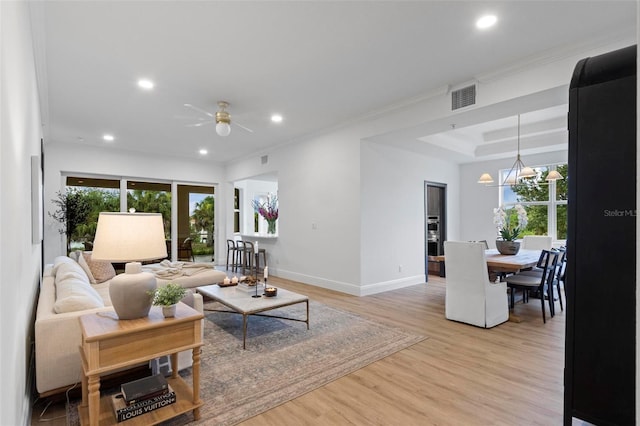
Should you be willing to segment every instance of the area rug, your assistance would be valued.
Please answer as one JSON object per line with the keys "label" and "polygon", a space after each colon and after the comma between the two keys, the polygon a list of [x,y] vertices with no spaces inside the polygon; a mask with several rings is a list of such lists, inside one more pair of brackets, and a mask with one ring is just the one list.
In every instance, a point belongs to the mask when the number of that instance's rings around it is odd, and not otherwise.
{"label": "area rug", "polygon": [[[412,334],[400,329],[387,326],[317,302],[310,301],[310,330],[304,323],[260,316],[249,316],[246,351],[242,349],[242,315],[220,312],[205,312],[204,343],[201,359],[201,397],[205,403],[201,410],[201,419],[195,422],[191,413],[180,416],[163,424],[170,425],[233,425],[284,403],[425,339],[427,337]],[[268,312],[273,315],[304,319],[307,312],[304,303]],[[212,302],[205,304],[205,309],[225,309],[221,305]],[[181,372],[186,381],[191,382],[190,369]]]}

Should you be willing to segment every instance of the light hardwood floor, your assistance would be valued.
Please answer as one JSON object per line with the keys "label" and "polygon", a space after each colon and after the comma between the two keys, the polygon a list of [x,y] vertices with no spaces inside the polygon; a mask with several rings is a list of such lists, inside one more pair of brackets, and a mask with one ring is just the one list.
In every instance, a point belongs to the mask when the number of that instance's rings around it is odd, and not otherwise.
{"label": "light hardwood floor", "polygon": [[[562,425],[564,342],[565,316],[556,302],[556,315],[543,325],[539,299],[531,299],[527,305],[517,304],[515,309],[522,322],[508,322],[488,330],[446,320],[444,316],[445,279],[429,275],[429,283],[365,297],[351,296],[271,276],[270,284],[308,295],[312,299],[394,326],[427,336],[426,340],[242,423],[243,426],[273,425],[536,425]],[[64,404],[57,404],[48,410],[44,417],[64,416]],[[38,405],[33,410],[32,425],[40,424]],[[65,424],[64,419],[47,423],[54,426]]]}

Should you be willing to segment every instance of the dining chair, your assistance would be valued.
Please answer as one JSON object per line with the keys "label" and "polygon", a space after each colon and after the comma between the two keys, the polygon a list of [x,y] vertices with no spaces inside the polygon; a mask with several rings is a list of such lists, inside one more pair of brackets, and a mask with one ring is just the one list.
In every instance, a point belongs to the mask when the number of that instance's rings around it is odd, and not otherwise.
{"label": "dining chair", "polygon": [[[245,274],[248,269],[250,275],[254,275],[254,257],[255,253],[254,243],[249,241],[243,241],[243,252],[242,273]],[[257,274],[257,271],[255,271],[255,274]]]}
{"label": "dining chair", "polygon": [[245,262],[245,242],[242,240],[237,240],[236,243],[236,250],[237,260],[238,261],[234,262],[233,269],[233,271],[236,272],[240,269],[242,273]]}
{"label": "dining chair", "polygon": [[178,246],[178,260],[184,260],[193,262],[194,260],[192,246],[192,238],[187,238]]}
{"label": "dining chair", "polygon": [[510,289],[510,309],[514,310],[515,302],[515,290],[522,290],[523,304],[528,301],[529,292],[537,289],[540,295],[543,323],[546,323],[545,294],[545,290],[549,290],[549,305],[550,315],[553,317],[555,313],[553,297],[553,283],[555,275],[558,258],[558,252],[553,250],[543,250],[536,266],[543,273],[537,274],[531,274],[523,272],[510,276],[506,278],[506,284]]}
{"label": "dining chair", "polygon": [[231,258],[231,266],[233,269],[236,263],[237,263],[238,253],[238,252],[235,241],[231,239],[227,239],[227,248],[226,265],[226,269],[229,270],[230,260]]}
{"label": "dining chair", "polygon": [[490,282],[488,274],[484,243],[477,242],[444,241],[446,271],[445,315],[447,319],[461,322],[485,328],[491,328],[508,320],[509,316],[508,300],[505,282]]}
{"label": "dining chair", "polygon": [[[566,266],[566,247],[561,247],[557,249],[551,249],[558,252],[558,258],[555,270],[550,272],[554,274],[550,289],[547,293],[547,297],[553,297],[553,301],[549,302],[554,304],[554,313],[555,311],[555,304],[556,294],[562,311],[563,311],[562,288],[564,284],[564,277]],[[519,274],[539,277],[543,274],[543,270],[538,266],[543,259],[544,253],[542,253],[537,265],[533,269],[520,272]],[[544,297],[544,295],[540,295],[540,297]]]}
{"label": "dining chair", "polygon": [[487,240],[472,240],[468,242],[472,242],[483,243],[484,245],[485,250],[489,249],[489,246]]}
{"label": "dining chair", "polygon": [[522,244],[522,249],[537,250],[550,250],[552,247],[552,236],[534,235],[527,235],[523,237]]}

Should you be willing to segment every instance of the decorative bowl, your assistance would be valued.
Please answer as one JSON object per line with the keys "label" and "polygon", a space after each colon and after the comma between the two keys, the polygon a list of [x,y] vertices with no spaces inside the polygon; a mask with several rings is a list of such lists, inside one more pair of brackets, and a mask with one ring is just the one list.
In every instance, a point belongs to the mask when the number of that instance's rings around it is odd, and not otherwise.
{"label": "decorative bowl", "polygon": [[264,295],[267,297],[273,297],[277,295],[277,288],[273,287],[266,287],[264,291]]}

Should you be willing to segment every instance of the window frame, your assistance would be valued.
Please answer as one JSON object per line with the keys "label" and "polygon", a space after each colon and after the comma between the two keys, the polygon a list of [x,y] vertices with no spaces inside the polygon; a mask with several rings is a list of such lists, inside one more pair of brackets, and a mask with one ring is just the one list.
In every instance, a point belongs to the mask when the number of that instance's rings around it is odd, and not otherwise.
{"label": "window frame", "polygon": [[[557,234],[558,228],[557,218],[558,212],[557,207],[561,205],[567,205],[568,200],[557,200],[557,185],[556,181],[548,181],[548,200],[544,201],[516,201],[504,203],[504,194],[505,186],[498,186],[499,194],[499,205],[504,206],[506,210],[512,208],[519,203],[522,207],[530,206],[547,206],[547,235],[552,237],[553,241],[562,243],[566,243],[566,239],[559,239]],[[551,164],[545,164],[531,167],[535,170],[545,168],[549,171],[556,170],[560,166],[566,166],[568,163],[555,163]],[[498,175],[502,177],[510,169],[500,169]],[[567,179],[566,175],[563,179]]]}

